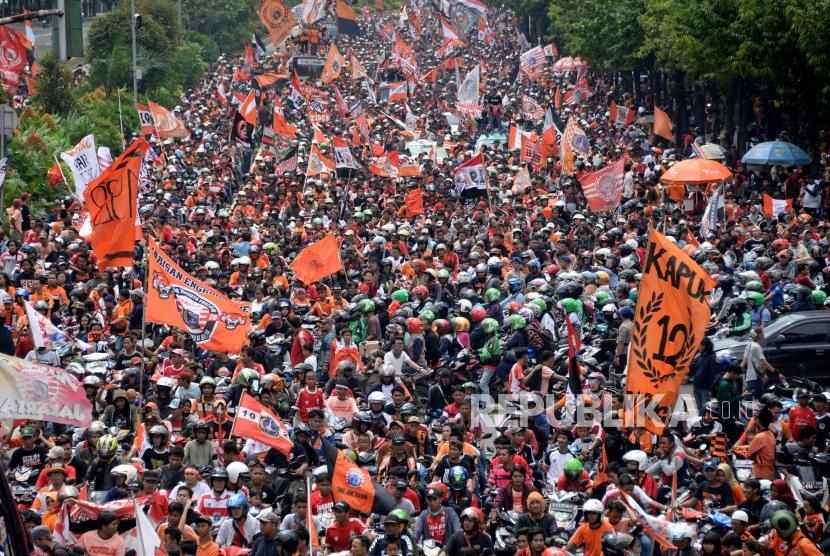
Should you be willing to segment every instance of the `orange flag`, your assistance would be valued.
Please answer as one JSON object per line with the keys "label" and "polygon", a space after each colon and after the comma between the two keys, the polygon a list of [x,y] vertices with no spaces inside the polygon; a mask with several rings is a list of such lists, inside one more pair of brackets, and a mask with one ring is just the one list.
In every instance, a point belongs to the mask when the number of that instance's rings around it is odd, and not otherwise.
{"label": "orange flag", "polygon": [[408,192],[405,198],[405,204],[406,212],[408,217],[413,217],[424,213],[423,197],[420,188],[415,188]]}
{"label": "orange flag", "polygon": [[290,9],[287,8],[282,0],[262,0],[257,9],[257,13],[261,21],[268,31],[272,41],[275,46],[279,46],[291,33],[292,28],[296,25],[296,20]]}
{"label": "orange flag", "polygon": [[160,324],[166,324],[187,331],[195,343],[204,349],[220,351],[238,352],[247,342],[247,334],[250,330],[251,304],[232,301],[223,294],[187,273],[163,252],[152,238],[148,238],[148,287],[145,310],[145,321]]}
{"label": "orange flag", "polygon": [[555,92],[554,101],[554,106],[558,111],[561,107],[561,92],[559,87],[557,87]]}
{"label": "orange flag", "polygon": [[344,268],[340,258],[338,246],[334,236],[329,235],[302,250],[289,265],[295,276],[305,284],[309,285],[321,279],[337,272]]}
{"label": "orange flag", "polygon": [[672,132],[673,124],[667,113],[660,109],[655,104],[654,111],[654,125],[653,130],[654,134],[663,138],[669,141],[673,141],[674,137]]}
{"label": "orange flag", "polygon": [[181,120],[165,108],[157,104],[150,101],[148,105],[154,121],[155,129],[161,139],[172,138],[182,138],[187,137],[191,134],[185,127]]}
{"label": "orange flag", "polygon": [[628,379],[626,389],[626,427],[643,426],[653,434],[660,434],[668,423],[675,401],[706,330],[710,317],[709,297],[715,282],[698,264],[660,233],[652,229],[649,234],[628,359]]}
{"label": "orange flag", "polygon": [[257,116],[257,107],[253,89],[251,90],[239,109],[240,116],[248,123],[253,126],[256,126]]}
{"label": "orange flag", "polygon": [[367,74],[365,69],[354,54],[352,54],[350,64],[350,71],[352,80],[355,81],[360,80],[358,79],[368,78],[368,74]]}
{"label": "orange flag", "polygon": [[297,128],[295,126],[288,124],[284,117],[282,106],[278,98],[276,98],[274,104],[273,129],[275,133],[287,139],[292,139],[296,138]]}
{"label": "orange flag", "polygon": [[345,60],[339,51],[335,43],[332,43],[329,49],[321,76],[322,82],[326,84],[340,76],[342,69],[345,65]]}
{"label": "orange flag", "polygon": [[55,188],[63,181],[65,181],[62,170],[59,164],[56,160],[52,167],[48,170],[47,175],[47,179],[49,187]]}
{"label": "orange flag", "polygon": [[137,212],[137,197],[139,189],[139,177],[141,165],[149,145],[143,138],[138,138],[97,178],[91,182],[83,193],[85,207],[89,213],[92,230],[88,238],[98,258],[100,268],[134,266],[135,227]]}

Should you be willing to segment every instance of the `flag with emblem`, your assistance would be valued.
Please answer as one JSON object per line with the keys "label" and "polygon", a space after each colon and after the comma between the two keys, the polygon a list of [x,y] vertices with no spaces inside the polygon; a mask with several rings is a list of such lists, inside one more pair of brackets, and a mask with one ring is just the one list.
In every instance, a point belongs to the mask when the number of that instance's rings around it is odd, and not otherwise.
{"label": "flag with emblem", "polygon": [[251,439],[274,448],[287,457],[292,453],[293,444],[288,433],[288,428],[272,410],[259,402],[247,392],[243,392],[234,419],[230,435],[246,439]]}
{"label": "flag with emblem", "polygon": [[635,111],[632,109],[624,106],[620,106],[612,101],[609,110],[609,115],[611,122],[617,125],[621,125],[628,126],[634,123]]}
{"label": "flag with emblem", "polygon": [[152,113],[148,106],[138,103],[134,103],[139,116],[139,121],[141,128],[141,135],[151,135],[155,134],[155,125]]}
{"label": "flag with emblem", "polygon": [[329,49],[321,75],[321,79],[323,83],[327,84],[341,75],[342,70],[345,65],[345,60],[334,42],[329,48]]}
{"label": "flag with emblem", "polygon": [[306,173],[309,176],[314,176],[322,174],[336,172],[336,166],[333,161],[330,160],[322,154],[317,144],[313,144],[310,153]]}
{"label": "flag with emblem", "polygon": [[393,495],[375,482],[368,471],[360,467],[332,444],[323,438],[322,445],[326,463],[332,483],[332,495],[334,502],[347,502],[352,509],[364,513],[376,513],[385,516],[397,506]]}
{"label": "flag with emblem", "polygon": [[545,115],[545,112],[542,106],[533,98],[523,93],[520,105],[520,111],[525,119],[538,121],[543,119]]}
{"label": "flag with emblem", "polygon": [[625,159],[619,159],[602,169],[579,178],[583,193],[587,200],[591,212],[603,212],[616,210],[619,206],[622,195]]}
{"label": "flag with emblem", "polygon": [[289,265],[297,279],[308,285],[337,272],[344,268],[340,258],[337,242],[333,235],[327,235],[323,238],[303,249]]}

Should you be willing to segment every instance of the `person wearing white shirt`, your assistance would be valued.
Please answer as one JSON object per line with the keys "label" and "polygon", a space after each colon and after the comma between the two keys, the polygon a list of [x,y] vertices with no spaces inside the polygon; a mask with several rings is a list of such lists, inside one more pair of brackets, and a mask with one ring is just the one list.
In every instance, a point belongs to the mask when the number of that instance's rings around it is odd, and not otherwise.
{"label": "person wearing white shirt", "polygon": [[548,466],[547,477],[549,484],[555,484],[564,471],[564,466],[570,459],[574,459],[574,455],[569,451],[570,438],[566,432],[560,432],[557,437],[557,441],[555,449],[548,454],[547,461]]}

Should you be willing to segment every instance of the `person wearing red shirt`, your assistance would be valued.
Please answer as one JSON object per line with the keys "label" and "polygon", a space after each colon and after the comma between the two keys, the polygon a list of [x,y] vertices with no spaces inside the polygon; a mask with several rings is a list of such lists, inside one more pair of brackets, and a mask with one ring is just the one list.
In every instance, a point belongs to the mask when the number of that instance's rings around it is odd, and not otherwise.
{"label": "person wearing red shirt", "polygon": [[305,387],[301,389],[297,397],[296,405],[299,411],[298,416],[302,422],[308,424],[309,420],[309,412],[313,409],[318,409],[325,412],[325,405],[324,396],[322,390],[317,387],[318,378],[316,373],[312,372],[307,372],[305,376]]}
{"label": "person wearing red shirt", "polygon": [[350,507],[348,503],[340,501],[333,506],[334,516],[334,523],[326,529],[325,539],[325,543],[328,547],[330,553],[344,551],[349,549],[351,545],[351,537],[361,535],[365,532],[365,526],[357,519],[349,517]]}
{"label": "person wearing red shirt", "polygon": [[313,335],[307,330],[302,327],[302,319],[297,316],[292,316],[287,320],[293,332],[293,337],[290,355],[290,362],[292,366],[299,365],[305,361],[305,356],[302,347],[309,344],[313,345],[314,341]]}
{"label": "person wearing red shirt", "polygon": [[806,426],[812,426],[815,430],[817,422],[815,414],[813,410],[809,405],[810,398],[810,394],[807,390],[802,388],[798,392],[797,396],[798,406],[790,409],[788,417],[788,424],[793,437],[798,440],[799,428]]}
{"label": "person wearing red shirt", "polygon": [[313,515],[321,518],[322,522],[326,525],[333,520],[333,509],[334,503],[331,491],[332,486],[331,481],[327,476],[322,476],[317,479],[316,484],[317,488],[312,492],[309,499],[309,503],[311,507],[311,511]]}

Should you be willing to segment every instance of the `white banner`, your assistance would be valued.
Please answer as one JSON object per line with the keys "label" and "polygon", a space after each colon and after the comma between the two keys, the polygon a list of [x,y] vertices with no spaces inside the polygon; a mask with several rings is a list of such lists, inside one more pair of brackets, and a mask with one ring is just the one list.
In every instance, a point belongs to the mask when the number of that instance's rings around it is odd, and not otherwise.
{"label": "white banner", "polygon": [[74,181],[75,193],[79,199],[83,199],[83,193],[90,182],[99,177],[101,172],[99,162],[98,153],[96,149],[94,135],[90,134],[85,137],[74,147],[69,151],[61,153],[61,159],[68,164],[72,172]]}

